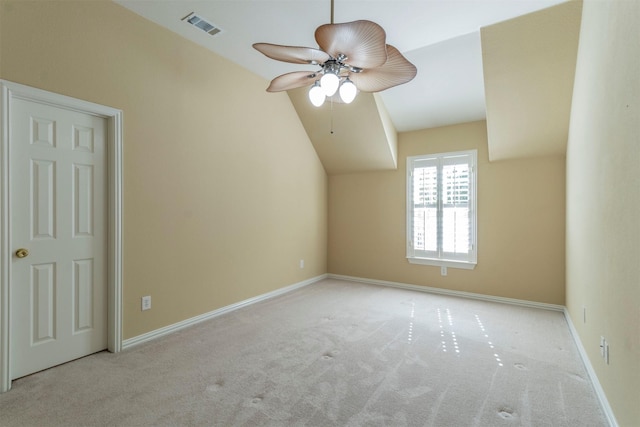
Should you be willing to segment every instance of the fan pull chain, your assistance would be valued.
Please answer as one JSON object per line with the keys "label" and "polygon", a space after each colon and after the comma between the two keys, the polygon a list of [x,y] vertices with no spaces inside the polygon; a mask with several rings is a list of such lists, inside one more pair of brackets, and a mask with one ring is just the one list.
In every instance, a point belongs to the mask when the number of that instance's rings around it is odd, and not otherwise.
{"label": "fan pull chain", "polygon": [[333,99],[331,96],[330,101],[330,134],[332,135],[334,134],[333,123]]}

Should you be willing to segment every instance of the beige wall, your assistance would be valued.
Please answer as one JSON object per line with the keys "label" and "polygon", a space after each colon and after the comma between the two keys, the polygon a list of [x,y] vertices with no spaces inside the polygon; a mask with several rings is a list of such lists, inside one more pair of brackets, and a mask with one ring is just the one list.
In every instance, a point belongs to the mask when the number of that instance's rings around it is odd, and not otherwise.
{"label": "beige wall", "polygon": [[[565,156],[546,157],[488,163],[486,122],[481,121],[471,123],[399,134],[398,171],[337,175],[329,177],[329,273],[419,285],[555,304],[564,304],[564,278]],[[405,257],[406,158],[413,155],[463,150],[478,149],[478,266],[473,270],[448,269],[448,276],[442,277],[438,267],[409,264]]]}
{"label": "beige wall", "polygon": [[[587,0],[584,4],[567,158],[567,308],[619,424],[623,426],[640,426],[640,171],[640,32],[640,1]],[[604,336],[610,344],[610,365],[606,364],[599,354],[600,336]],[[587,309],[586,322],[583,321],[583,307]]]}
{"label": "beige wall", "polygon": [[[264,80],[109,1],[1,1],[0,33],[2,58],[0,78],[124,110],[124,338],[129,338],[218,308],[326,273],[327,206],[327,176],[286,94],[267,94]],[[152,310],[141,313],[140,296],[152,295]],[[305,269],[299,269],[299,259],[305,259]]]}

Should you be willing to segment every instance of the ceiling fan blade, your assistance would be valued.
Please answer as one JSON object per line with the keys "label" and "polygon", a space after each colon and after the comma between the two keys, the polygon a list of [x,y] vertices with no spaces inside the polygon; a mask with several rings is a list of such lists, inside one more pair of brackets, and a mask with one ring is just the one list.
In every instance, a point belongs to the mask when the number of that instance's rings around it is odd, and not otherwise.
{"label": "ceiling fan blade", "polygon": [[358,89],[364,92],[379,92],[386,89],[409,82],[417,75],[417,68],[410,62],[393,46],[387,44],[387,50],[388,58],[386,63],[381,67],[369,69],[365,69],[359,73],[351,73],[349,76]]}
{"label": "ceiling fan blade", "polygon": [[326,24],[317,28],[315,34],[316,41],[322,50],[337,59],[340,54],[346,56],[344,63],[360,68],[370,68],[382,66],[387,61],[386,42],[386,34],[383,28],[374,22],[363,20],[353,21],[353,22],[337,24]]}
{"label": "ceiling fan blade", "polygon": [[318,79],[318,75],[314,72],[302,71],[297,71],[281,75],[273,79],[267,89],[267,92],[275,92],[284,91],[312,84]]}
{"label": "ceiling fan blade", "polygon": [[302,47],[278,45],[266,43],[256,43],[252,46],[269,58],[281,61],[300,64],[321,64],[327,61],[331,57],[326,53],[317,49],[306,47]]}

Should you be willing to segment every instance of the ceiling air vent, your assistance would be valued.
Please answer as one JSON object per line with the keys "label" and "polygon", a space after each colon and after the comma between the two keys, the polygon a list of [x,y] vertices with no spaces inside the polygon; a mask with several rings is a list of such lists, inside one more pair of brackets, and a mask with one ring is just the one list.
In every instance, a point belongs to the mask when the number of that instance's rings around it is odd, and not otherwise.
{"label": "ceiling air vent", "polygon": [[222,30],[202,17],[197,15],[193,11],[192,13],[183,18],[182,20],[196,27],[212,36],[214,36],[221,32]]}

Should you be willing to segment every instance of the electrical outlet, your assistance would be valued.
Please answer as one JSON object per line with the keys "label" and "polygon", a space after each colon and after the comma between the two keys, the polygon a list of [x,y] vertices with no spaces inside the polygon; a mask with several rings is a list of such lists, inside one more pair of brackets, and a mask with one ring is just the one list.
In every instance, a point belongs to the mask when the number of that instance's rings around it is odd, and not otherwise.
{"label": "electrical outlet", "polygon": [[141,300],[141,310],[143,311],[151,309],[151,296],[143,296]]}
{"label": "electrical outlet", "polygon": [[304,259],[300,259],[299,264],[300,269],[303,269],[304,267]]}
{"label": "electrical outlet", "polygon": [[445,266],[441,266],[441,276],[447,276],[447,267]]}

